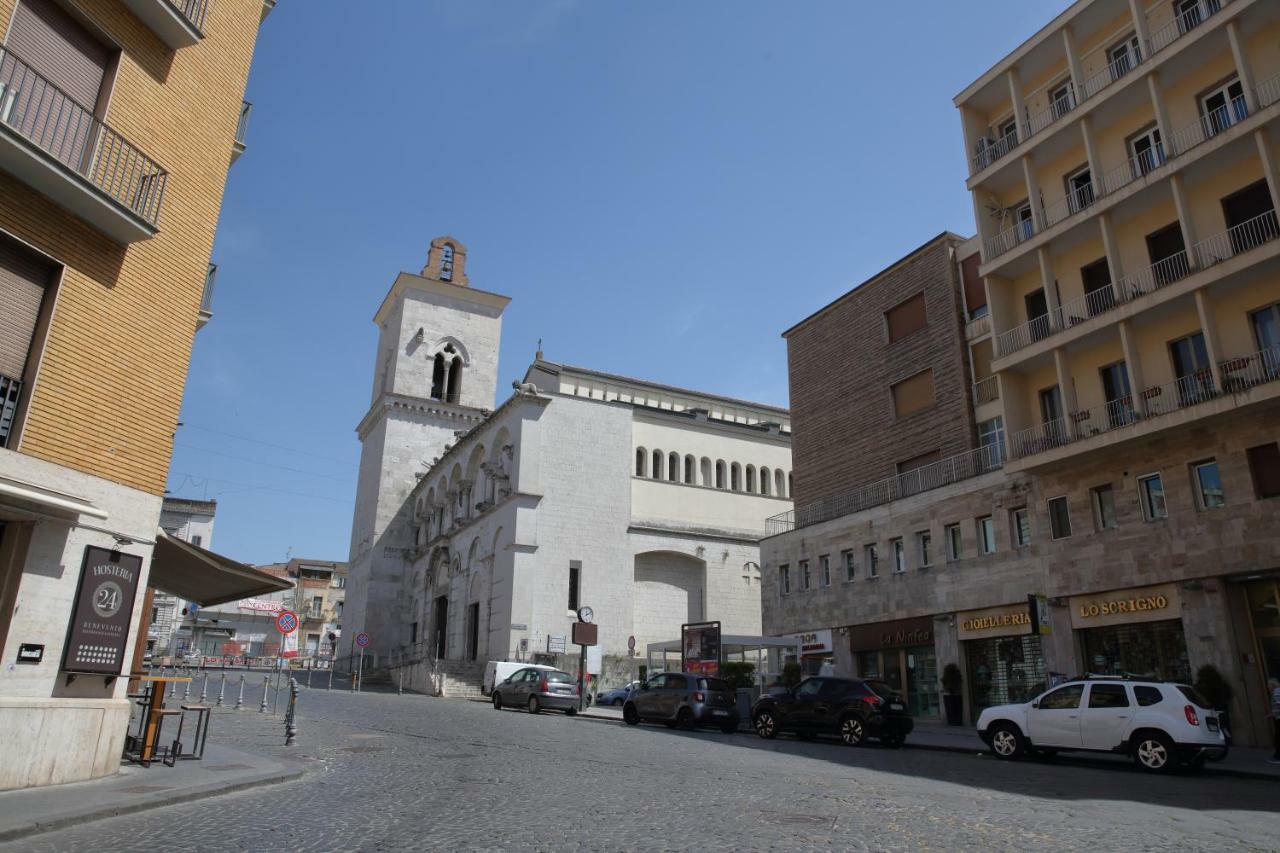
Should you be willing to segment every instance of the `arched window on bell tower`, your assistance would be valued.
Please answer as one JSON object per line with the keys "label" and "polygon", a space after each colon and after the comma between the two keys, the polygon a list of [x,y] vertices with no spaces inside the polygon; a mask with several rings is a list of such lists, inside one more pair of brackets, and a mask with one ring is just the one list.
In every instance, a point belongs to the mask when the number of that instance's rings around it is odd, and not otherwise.
{"label": "arched window on bell tower", "polygon": [[445,357],[443,353],[437,353],[433,360],[433,365],[431,399],[443,400],[445,396],[446,368]]}
{"label": "arched window on bell tower", "polygon": [[454,248],[451,243],[446,243],[442,248],[441,256],[440,275],[440,279],[444,281],[451,281],[453,276]]}
{"label": "arched window on bell tower", "polygon": [[448,386],[447,390],[446,401],[452,403],[459,403],[460,397],[462,380],[463,362],[461,355],[455,355],[450,364],[448,374]]}

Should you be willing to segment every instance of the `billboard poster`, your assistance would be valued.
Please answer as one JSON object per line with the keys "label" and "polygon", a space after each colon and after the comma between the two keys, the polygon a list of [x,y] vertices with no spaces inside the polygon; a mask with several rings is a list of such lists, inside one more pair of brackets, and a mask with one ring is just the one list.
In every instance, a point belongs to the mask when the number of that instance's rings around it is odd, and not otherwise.
{"label": "billboard poster", "polygon": [[132,615],[142,567],[142,557],[96,546],[86,546],[83,563],[61,666],[65,672],[110,675],[123,675],[125,668],[124,652],[129,639]]}
{"label": "billboard poster", "polygon": [[682,671],[689,673],[696,673],[714,676],[719,674],[721,659],[721,622],[691,623],[682,625]]}

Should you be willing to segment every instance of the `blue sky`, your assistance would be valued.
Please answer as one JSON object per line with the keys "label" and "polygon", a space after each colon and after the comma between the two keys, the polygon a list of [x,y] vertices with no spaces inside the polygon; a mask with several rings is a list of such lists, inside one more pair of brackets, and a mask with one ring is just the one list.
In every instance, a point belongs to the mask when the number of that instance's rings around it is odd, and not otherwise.
{"label": "blue sky", "polygon": [[602,0],[283,0],[263,26],[246,96],[255,104],[246,153],[231,171],[213,258],[220,266],[213,320],[196,338],[169,484],[174,496],[219,499],[214,549],[247,562],[264,563],[295,556],[346,560],[359,450],[354,428],[369,406],[376,336],[371,317],[398,271],[421,269],[431,237],[450,233],[467,244],[470,283],[514,298],[505,315],[499,390],[524,372],[541,337],[549,359],[777,404],[787,403],[786,352],[779,332],[942,230],[973,233],[955,93],[1059,12],[1066,0],[985,0],[977,5],[938,0],[879,4],[848,0],[681,2]]}

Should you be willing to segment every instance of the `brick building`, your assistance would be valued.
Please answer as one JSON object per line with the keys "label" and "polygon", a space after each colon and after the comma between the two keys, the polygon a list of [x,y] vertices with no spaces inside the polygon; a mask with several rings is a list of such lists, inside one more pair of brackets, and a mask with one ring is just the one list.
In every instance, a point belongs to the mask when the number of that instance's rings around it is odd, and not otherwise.
{"label": "brick building", "polygon": [[[1232,684],[1234,734],[1245,743],[1270,742],[1266,680],[1280,672],[1280,341],[1280,249],[1276,136],[1280,107],[1280,6],[1262,2],[1135,4],[1112,0],[1080,0],[969,86],[955,99],[962,116],[980,252],[958,254],[957,299],[965,308],[963,334],[971,376],[975,449],[934,464],[919,475],[847,479],[837,501],[778,518],[762,547],[766,576],[763,620],[768,633],[831,629],[838,672],[885,677],[905,693],[915,714],[938,715],[940,669],[952,662],[962,670],[966,711],[1034,696],[1054,674],[1131,673],[1187,681],[1211,664]],[[830,564],[837,580],[825,588],[797,586],[803,567]],[[845,402],[848,415],[887,404],[871,387]],[[822,381],[821,372],[792,361],[793,388]],[[797,449],[805,445],[804,419],[794,400]],[[1033,635],[1029,595],[1045,619]],[[798,463],[796,494],[809,492]]]}

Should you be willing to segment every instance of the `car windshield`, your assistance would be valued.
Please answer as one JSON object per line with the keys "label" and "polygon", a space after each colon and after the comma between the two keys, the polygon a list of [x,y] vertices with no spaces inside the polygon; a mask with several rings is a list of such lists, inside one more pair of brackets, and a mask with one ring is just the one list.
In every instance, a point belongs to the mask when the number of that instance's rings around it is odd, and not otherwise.
{"label": "car windshield", "polygon": [[882,698],[889,699],[896,696],[896,692],[891,686],[884,682],[880,681],[865,681],[865,685]]}
{"label": "car windshield", "polygon": [[1212,710],[1212,705],[1200,694],[1193,687],[1186,685],[1177,685],[1178,690],[1190,701],[1201,708],[1208,710]]}
{"label": "car windshield", "polygon": [[575,679],[567,673],[559,671],[547,671],[544,676],[548,682],[571,682]]}
{"label": "car windshield", "polygon": [[714,678],[702,678],[699,682],[700,689],[704,690],[720,692],[728,692],[730,689],[728,683],[722,679]]}

